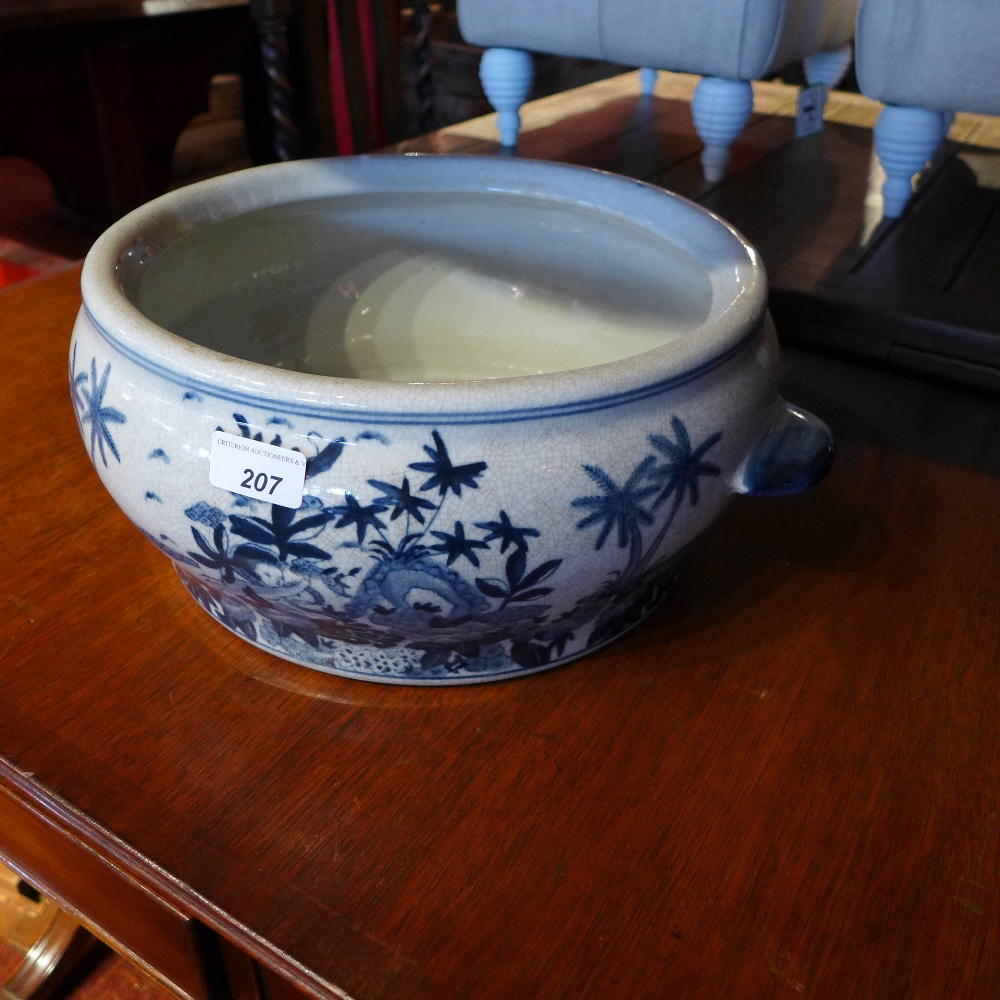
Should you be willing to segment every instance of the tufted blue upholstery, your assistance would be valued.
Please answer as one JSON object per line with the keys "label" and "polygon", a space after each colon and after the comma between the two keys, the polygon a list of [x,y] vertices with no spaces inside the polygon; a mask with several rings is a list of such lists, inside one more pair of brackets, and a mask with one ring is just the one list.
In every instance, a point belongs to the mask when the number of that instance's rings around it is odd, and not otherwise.
{"label": "tufted blue upholstery", "polygon": [[754,79],[818,50],[838,48],[852,40],[858,0],[458,0],[460,27],[467,42],[485,47],[502,46],[569,56],[601,59],[629,66],[645,66],[736,79]]}
{"label": "tufted blue upholstery", "polygon": [[882,191],[884,214],[895,218],[903,212],[912,195],[913,183],[948,133],[955,111],[1000,115],[1000,2],[996,0],[862,0],[857,21],[857,77],[863,94],[885,104],[875,128],[875,147],[886,176]]}
{"label": "tufted blue upholstery", "polygon": [[643,94],[652,93],[658,69],[692,73],[704,76],[691,102],[695,128],[703,142],[702,162],[708,182],[720,181],[729,162],[731,146],[749,119],[754,101],[750,81],[801,59],[807,59],[807,78],[833,86],[847,68],[858,0],[458,0],[459,25],[466,40],[487,50],[479,70],[486,94],[498,113],[498,129],[502,146],[515,147],[520,126],[519,109],[529,94],[532,74],[530,52],[596,59],[644,69],[641,77]]}
{"label": "tufted blue upholstery", "polygon": [[856,63],[859,85],[866,95],[884,103],[947,111],[959,110],[990,115],[1000,114],[1000,2],[996,0],[863,0],[858,18]]}

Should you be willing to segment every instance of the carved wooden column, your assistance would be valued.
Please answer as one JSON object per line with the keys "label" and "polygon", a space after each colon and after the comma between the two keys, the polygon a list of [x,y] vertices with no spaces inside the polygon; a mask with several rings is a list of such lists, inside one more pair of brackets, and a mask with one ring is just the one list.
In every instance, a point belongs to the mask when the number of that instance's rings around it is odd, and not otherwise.
{"label": "carved wooden column", "polygon": [[428,0],[413,0],[414,57],[416,65],[416,90],[418,101],[418,122],[420,131],[424,133],[432,130],[434,126],[434,92],[432,74],[432,65],[431,32],[432,20]]}
{"label": "carved wooden column", "polygon": [[294,97],[289,71],[288,21],[292,11],[292,0],[250,0],[250,11],[258,29],[263,67],[266,77],[268,107],[273,126],[273,142],[275,154],[280,161],[295,159],[299,153],[299,132],[293,116]]}

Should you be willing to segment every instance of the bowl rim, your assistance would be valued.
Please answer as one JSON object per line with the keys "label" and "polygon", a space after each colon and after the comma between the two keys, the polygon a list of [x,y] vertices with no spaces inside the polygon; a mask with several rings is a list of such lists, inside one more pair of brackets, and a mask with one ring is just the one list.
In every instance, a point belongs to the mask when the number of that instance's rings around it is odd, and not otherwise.
{"label": "bowl rim", "polygon": [[[147,371],[194,392],[289,413],[369,422],[452,423],[533,419],[604,409],[655,395],[695,381],[739,354],[758,333],[766,315],[767,277],[757,251],[725,220],[687,199],[647,183],[588,167],[509,157],[439,154],[357,156],[293,161],[248,168],[176,189],[130,212],[101,234],[87,255],[82,272],[83,311],[100,335],[116,350]],[[303,373],[246,361],[193,343],[145,318],[125,290],[155,253],[187,232],[246,211],[315,198],[377,191],[396,192],[500,192],[571,203],[609,214],[672,242],[706,269],[713,294],[707,318],[690,333],[641,353],[596,365],[547,373],[452,381],[396,382]]]}

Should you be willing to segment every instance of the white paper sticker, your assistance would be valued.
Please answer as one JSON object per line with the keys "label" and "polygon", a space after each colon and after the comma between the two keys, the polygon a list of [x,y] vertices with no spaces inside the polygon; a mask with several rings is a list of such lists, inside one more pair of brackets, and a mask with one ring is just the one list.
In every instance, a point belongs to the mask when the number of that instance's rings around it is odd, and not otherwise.
{"label": "white paper sticker", "polygon": [[307,459],[297,451],[266,444],[248,438],[217,431],[213,434],[210,458],[209,478],[211,485],[248,497],[294,509],[301,507]]}
{"label": "white paper sticker", "polygon": [[823,129],[823,115],[827,96],[826,87],[822,84],[816,84],[802,89],[799,93],[796,126],[796,136],[800,138],[817,133]]}

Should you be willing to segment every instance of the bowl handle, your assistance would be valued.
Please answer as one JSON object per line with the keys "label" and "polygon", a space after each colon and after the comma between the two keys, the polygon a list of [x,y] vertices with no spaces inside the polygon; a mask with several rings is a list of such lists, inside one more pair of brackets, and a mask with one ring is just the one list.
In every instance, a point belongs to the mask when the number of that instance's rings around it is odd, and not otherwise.
{"label": "bowl handle", "polygon": [[733,488],[740,493],[758,496],[784,496],[804,491],[819,482],[831,467],[835,449],[832,434],[825,423],[810,413],[781,400],[765,430],[737,475]]}

